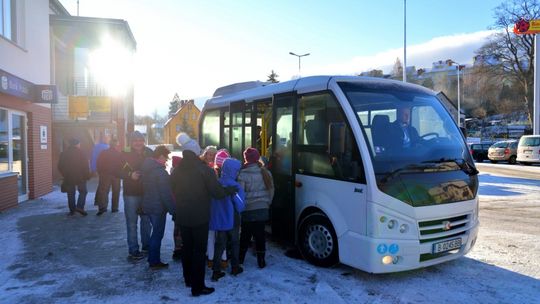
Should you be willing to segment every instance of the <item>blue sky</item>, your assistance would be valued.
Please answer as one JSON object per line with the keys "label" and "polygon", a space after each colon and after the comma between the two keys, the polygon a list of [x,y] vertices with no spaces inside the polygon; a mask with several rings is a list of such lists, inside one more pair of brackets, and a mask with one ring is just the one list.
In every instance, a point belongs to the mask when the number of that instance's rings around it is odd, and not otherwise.
{"label": "blue sky", "polygon": [[[403,0],[311,1],[257,1],[237,0],[233,1],[123,0],[80,0],[80,15],[123,19],[128,21],[138,44],[135,59],[135,101],[137,114],[150,114],[157,108],[160,113],[166,112],[168,103],[176,92],[183,98],[196,98],[198,105],[219,86],[250,80],[264,80],[273,68],[280,76],[278,80],[285,81],[298,75],[298,58],[288,55],[290,51],[300,54],[307,53],[312,55],[302,58],[302,75],[329,74],[353,74],[375,68],[388,70],[398,56],[403,62]],[[487,30],[494,22],[493,9],[503,1],[499,0],[466,1],[462,0],[407,0],[407,64],[418,67],[431,67],[431,62],[451,58],[462,63],[471,63],[474,52],[489,34]],[[60,0],[71,14],[76,15],[76,0]]]}

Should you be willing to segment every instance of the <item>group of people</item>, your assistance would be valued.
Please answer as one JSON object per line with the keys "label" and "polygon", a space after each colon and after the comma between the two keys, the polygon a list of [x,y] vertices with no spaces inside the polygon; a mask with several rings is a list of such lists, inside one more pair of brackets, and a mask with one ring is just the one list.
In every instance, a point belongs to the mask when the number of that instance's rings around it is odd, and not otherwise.
{"label": "group of people", "polygon": [[[115,202],[115,193],[119,193],[120,186],[114,183],[122,179],[129,259],[140,260],[147,254],[150,268],[155,270],[169,267],[161,259],[160,249],[165,229],[167,212],[173,216],[175,248],[172,259],[181,259],[185,285],[190,288],[193,296],[210,294],[215,290],[205,284],[205,274],[207,263],[212,269],[211,281],[217,281],[225,275],[224,267],[231,266],[230,273],[235,276],[243,272],[242,264],[254,238],[258,267],[262,268],[266,266],[265,254],[266,246],[264,227],[269,218],[269,209],[274,193],[273,177],[260,160],[259,150],[248,147],[243,154],[243,162],[231,157],[226,150],[210,146],[202,150],[196,141],[183,133],[176,138],[183,157],[173,156],[170,175],[165,166],[171,153],[166,146],[158,146],[153,151],[145,147],[143,134],[134,131],[129,137],[130,147],[121,153],[116,141],[111,140],[109,147],[102,150],[96,160],[96,169],[99,175],[99,181],[95,202],[99,209],[97,215],[101,215],[107,211],[109,188],[113,189],[112,212],[118,211],[118,198]],[[67,191],[70,216],[76,212],[86,215],[84,204],[86,197],[86,181],[90,176],[88,164],[77,140],[72,139],[69,147],[61,154],[58,167],[64,178],[63,190]],[[75,204],[75,191],[79,190],[79,198]],[[139,220],[141,247],[137,231]],[[78,169],[79,174],[71,174]]]}

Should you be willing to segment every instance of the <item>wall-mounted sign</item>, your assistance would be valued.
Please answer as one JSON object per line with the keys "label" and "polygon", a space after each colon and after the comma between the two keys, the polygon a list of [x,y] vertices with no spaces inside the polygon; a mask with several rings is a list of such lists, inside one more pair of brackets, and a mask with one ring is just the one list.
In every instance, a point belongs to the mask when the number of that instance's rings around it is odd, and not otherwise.
{"label": "wall-mounted sign", "polygon": [[0,69],[0,92],[36,103],[57,103],[57,97],[56,86],[52,85],[36,85],[32,83]]}
{"label": "wall-mounted sign", "polygon": [[68,100],[69,104],[69,114],[70,118],[74,119],[79,118],[84,118],[88,117],[88,100],[86,96],[69,96]]}
{"label": "wall-mounted sign", "polygon": [[47,139],[47,126],[42,125],[41,127],[40,125],[40,143],[43,144],[47,144],[48,140]]}
{"label": "wall-mounted sign", "polygon": [[532,20],[527,20],[523,18],[521,19],[515,23],[514,28],[513,30],[515,34],[521,35],[526,34],[533,34],[540,33],[540,20],[536,19]]}

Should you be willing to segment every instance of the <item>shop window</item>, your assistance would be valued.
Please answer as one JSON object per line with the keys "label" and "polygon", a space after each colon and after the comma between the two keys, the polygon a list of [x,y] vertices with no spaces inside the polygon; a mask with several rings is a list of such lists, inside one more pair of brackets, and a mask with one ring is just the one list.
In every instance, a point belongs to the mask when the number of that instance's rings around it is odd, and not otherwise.
{"label": "shop window", "polygon": [[8,111],[0,108],[0,172],[5,172],[9,171],[9,138]]}

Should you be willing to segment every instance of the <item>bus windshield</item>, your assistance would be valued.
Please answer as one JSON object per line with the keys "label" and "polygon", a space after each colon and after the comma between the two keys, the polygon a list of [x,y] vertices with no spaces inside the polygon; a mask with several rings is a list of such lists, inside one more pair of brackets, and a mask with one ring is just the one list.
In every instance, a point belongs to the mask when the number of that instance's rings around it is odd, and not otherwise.
{"label": "bus windshield", "polygon": [[[442,104],[435,95],[418,88],[390,83],[374,84],[351,83],[347,82],[340,85],[357,116],[368,146],[379,189],[388,194],[414,206],[421,206],[472,199],[476,194],[477,187],[476,170],[460,131]],[[456,188],[455,195],[447,195],[449,188]]]}

